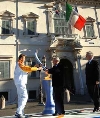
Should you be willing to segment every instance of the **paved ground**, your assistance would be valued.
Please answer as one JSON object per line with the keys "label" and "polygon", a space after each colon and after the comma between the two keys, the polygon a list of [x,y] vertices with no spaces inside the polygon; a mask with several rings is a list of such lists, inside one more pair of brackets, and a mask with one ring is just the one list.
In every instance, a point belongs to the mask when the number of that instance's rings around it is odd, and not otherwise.
{"label": "paved ground", "polygon": [[[93,108],[85,108],[81,109],[76,109],[66,110],[66,115],[62,116],[64,117],[58,117],[61,118],[100,118],[100,112],[93,113],[93,111],[92,113]],[[47,117],[52,118],[57,118],[57,116],[45,115],[41,115],[41,112],[37,113],[35,113],[27,114],[28,117],[26,118],[49,118]],[[4,116],[0,117],[1,118],[15,118],[13,114],[12,116]]]}
{"label": "paved ground", "polygon": [[[100,112],[95,113],[91,112],[93,111],[93,104],[88,96],[84,95],[85,96],[77,95],[73,95],[75,96],[71,96],[71,100],[70,103],[68,103],[64,105],[66,113],[67,114],[63,117],[68,118],[100,118]],[[44,106],[40,106],[39,107],[38,102],[34,101],[32,102],[28,102],[25,109],[25,114],[31,115],[27,118],[49,118],[47,117],[51,118],[55,118],[58,116],[54,117],[56,116],[45,116],[41,115],[41,111],[42,113],[45,107]],[[12,104],[14,105],[6,105],[6,108],[1,110],[0,111],[0,118],[14,118],[15,110],[16,112],[16,106],[17,108],[16,104]]]}

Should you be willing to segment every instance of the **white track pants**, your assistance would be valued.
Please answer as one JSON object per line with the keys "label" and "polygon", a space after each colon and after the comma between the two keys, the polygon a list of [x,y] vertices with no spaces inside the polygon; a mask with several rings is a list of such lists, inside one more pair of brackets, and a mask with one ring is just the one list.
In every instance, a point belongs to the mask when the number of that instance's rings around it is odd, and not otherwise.
{"label": "white track pants", "polygon": [[16,112],[19,114],[23,114],[26,103],[27,103],[28,97],[26,86],[27,85],[16,85],[18,98],[18,107]]}

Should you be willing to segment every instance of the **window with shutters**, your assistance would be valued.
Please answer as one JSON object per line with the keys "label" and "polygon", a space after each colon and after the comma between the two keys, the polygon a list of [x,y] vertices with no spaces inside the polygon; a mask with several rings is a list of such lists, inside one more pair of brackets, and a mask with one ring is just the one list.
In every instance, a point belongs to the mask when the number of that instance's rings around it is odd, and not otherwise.
{"label": "window with shutters", "polygon": [[94,37],[94,28],[92,24],[87,24],[85,25],[86,37],[89,38]]}
{"label": "window with shutters", "polygon": [[2,20],[2,28],[1,33],[4,34],[10,34],[11,32],[11,21],[9,20]]}
{"label": "window with shutters", "polygon": [[13,18],[16,16],[14,14],[6,10],[7,11],[1,12],[0,13],[0,18],[1,16],[0,22],[1,26],[0,31],[0,35],[5,35],[10,36],[8,35],[12,35],[15,33],[12,31],[13,25]]}
{"label": "window with shutters", "polygon": [[36,33],[35,28],[35,21],[27,21],[27,35],[35,35],[35,31]]}
{"label": "window with shutters", "polygon": [[54,14],[54,19],[53,17],[54,21],[54,30],[55,34],[70,34],[71,32],[71,27],[66,21],[65,17],[65,13],[63,12],[58,13],[60,14]]}
{"label": "window with shutters", "polygon": [[24,27],[23,26],[24,30],[23,35],[30,35],[28,36],[33,35],[31,36],[35,35],[36,37],[37,33],[37,19],[40,17],[38,15],[32,12],[27,13],[29,14],[22,15]]}
{"label": "window with shutters", "polygon": [[83,38],[89,39],[93,39],[94,37],[94,39],[98,37],[96,35],[95,37],[94,26],[95,19],[94,19],[90,17],[89,16],[86,20],[86,22],[84,28],[83,27],[84,34]]}
{"label": "window with shutters", "polygon": [[10,77],[10,61],[0,61],[0,79],[9,79]]}

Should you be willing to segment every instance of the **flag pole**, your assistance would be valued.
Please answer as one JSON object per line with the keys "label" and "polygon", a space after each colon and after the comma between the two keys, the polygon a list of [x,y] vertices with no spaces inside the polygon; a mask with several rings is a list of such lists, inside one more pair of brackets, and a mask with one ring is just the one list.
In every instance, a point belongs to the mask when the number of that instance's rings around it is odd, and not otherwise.
{"label": "flag pole", "polygon": [[68,3],[68,0],[66,0],[66,3]]}

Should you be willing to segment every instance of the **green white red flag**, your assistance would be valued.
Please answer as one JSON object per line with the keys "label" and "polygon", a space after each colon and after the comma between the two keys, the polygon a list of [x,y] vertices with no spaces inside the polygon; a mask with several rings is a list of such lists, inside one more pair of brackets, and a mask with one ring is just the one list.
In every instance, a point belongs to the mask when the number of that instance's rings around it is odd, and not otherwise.
{"label": "green white red flag", "polygon": [[81,30],[84,26],[86,21],[86,19],[84,18],[72,8],[72,6],[66,3],[66,18],[67,22],[70,22],[68,23],[77,29],[81,31]]}

